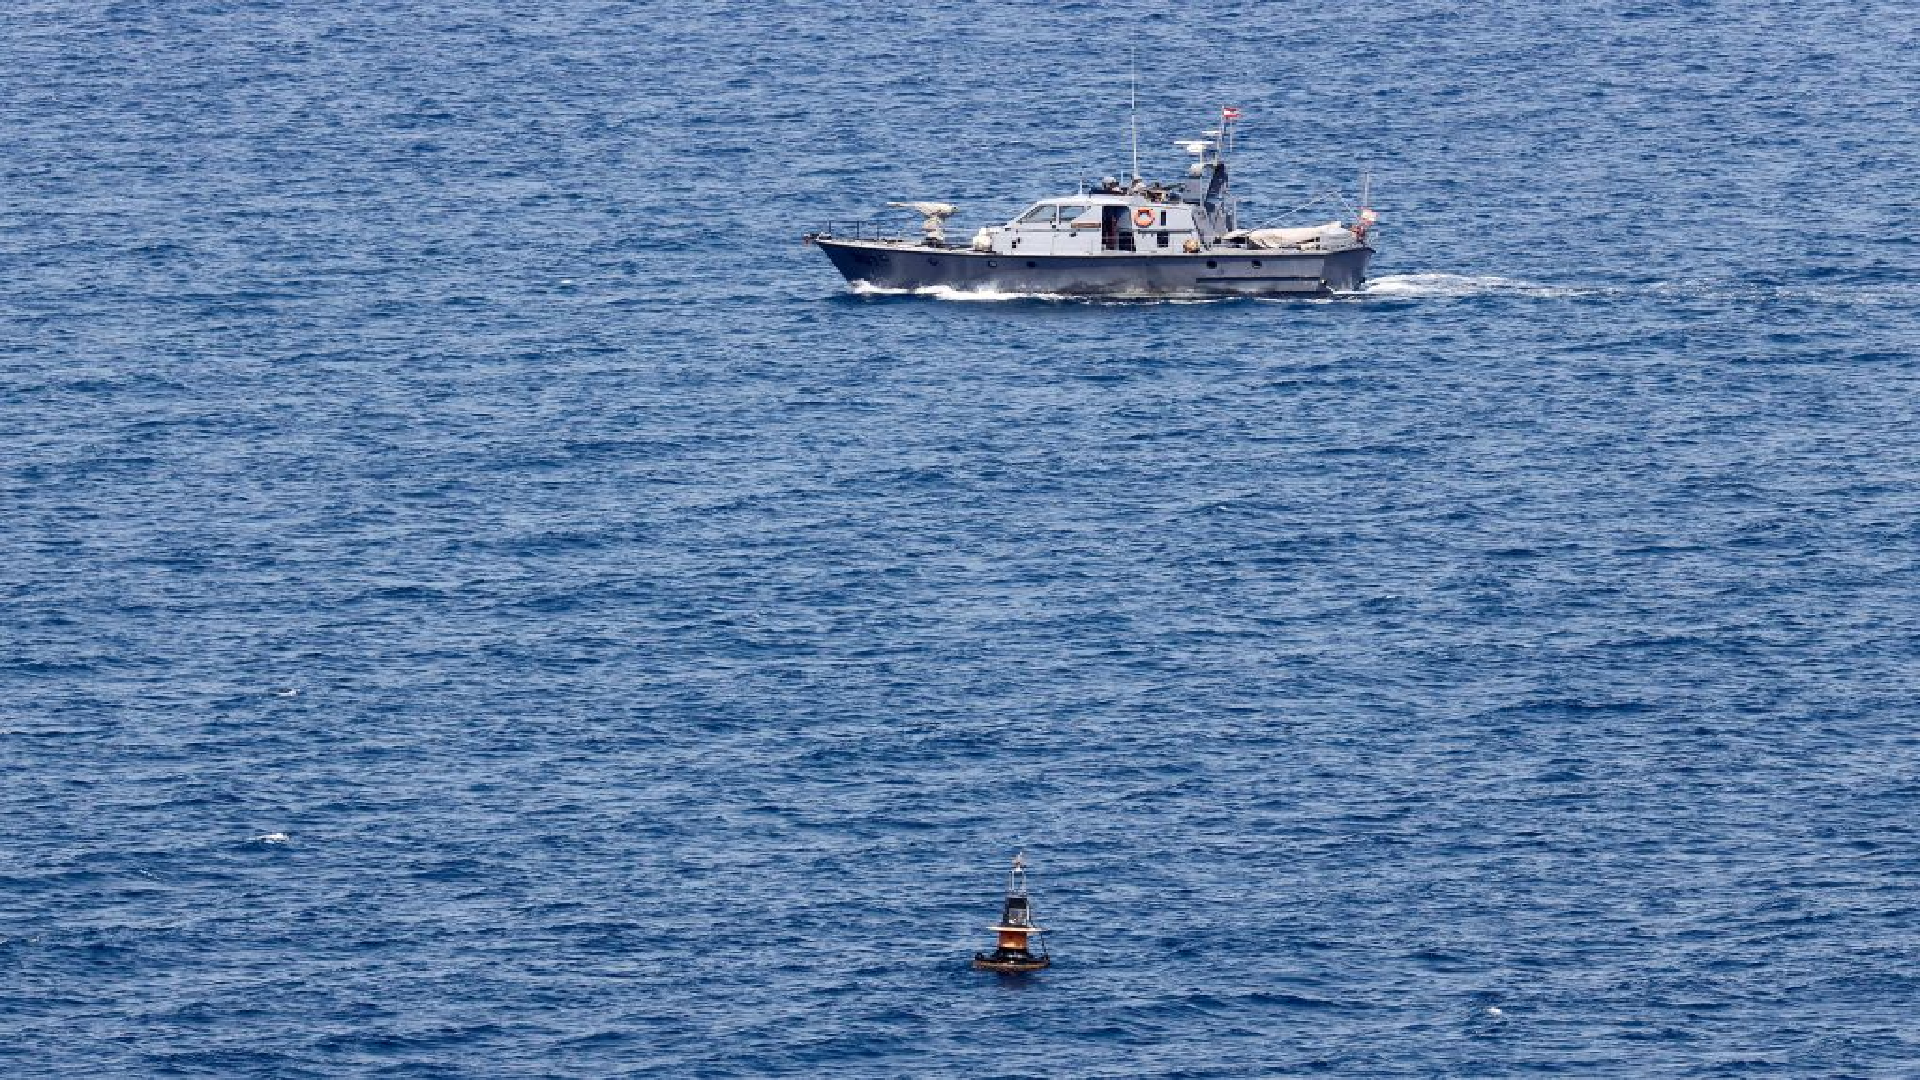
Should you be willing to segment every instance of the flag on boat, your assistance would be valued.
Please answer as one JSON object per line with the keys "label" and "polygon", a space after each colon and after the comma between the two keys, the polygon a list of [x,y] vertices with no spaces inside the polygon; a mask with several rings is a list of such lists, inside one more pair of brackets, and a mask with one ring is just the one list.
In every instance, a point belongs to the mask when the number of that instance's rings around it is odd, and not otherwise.
{"label": "flag on boat", "polygon": [[1241,111],[1238,107],[1232,106],[1227,106],[1222,108],[1222,118],[1225,120],[1237,120],[1241,118]]}

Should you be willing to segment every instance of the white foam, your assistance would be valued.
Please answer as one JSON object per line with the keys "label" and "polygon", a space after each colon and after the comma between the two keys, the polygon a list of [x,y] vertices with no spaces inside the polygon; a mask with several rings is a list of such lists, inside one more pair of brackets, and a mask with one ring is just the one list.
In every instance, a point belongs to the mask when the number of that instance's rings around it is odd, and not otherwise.
{"label": "white foam", "polygon": [[1005,291],[986,289],[962,289],[943,285],[927,286],[911,289],[880,287],[865,281],[858,281],[851,284],[851,292],[864,296],[919,296],[943,300],[967,302],[997,302],[1019,300],[1037,300],[1053,302],[1095,304],[1215,304],[1234,297],[1182,297],[1077,295],[1045,292]]}
{"label": "white foam", "polygon": [[966,290],[945,286],[929,286],[913,290],[913,294],[947,300],[985,302],[995,302],[1026,299],[1063,300],[1071,298],[1056,294],[1041,293],[1005,292],[990,290]]}
{"label": "white foam", "polygon": [[852,282],[851,289],[856,295],[869,296],[899,296],[912,295],[959,301],[998,301],[1028,299],[1065,300],[1074,298],[1058,294],[1030,292],[1006,292],[991,290],[965,290],[943,285],[928,286],[911,289],[882,287],[863,280]]}
{"label": "white foam", "polygon": [[255,842],[270,844],[280,844],[288,842],[290,838],[285,832],[274,832],[253,838]]}
{"label": "white foam", "polygon": [[1385,276],[1366,282],[1359,295],[1416,298],[1448,298],[1487,295],[1512,295],[1545,298],[1557,298],[1597,294],[1597,289],[1547,285],[1494,275],[1462,275],[1442,273],[1422,273]]}

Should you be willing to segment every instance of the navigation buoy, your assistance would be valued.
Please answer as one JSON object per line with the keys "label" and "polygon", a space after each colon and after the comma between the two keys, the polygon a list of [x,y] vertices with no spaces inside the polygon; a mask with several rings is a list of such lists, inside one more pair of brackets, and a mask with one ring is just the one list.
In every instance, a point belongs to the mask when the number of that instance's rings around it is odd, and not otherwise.
{"label": "navigation buoy", "polygon": [[997,947],[990,953],[976,953],[972,962],[974,969],[1010,973],[1033,972],[1049,967],[1051,960],[1043,944],[1037,954],[1029,946],[1029,938],[1045,931],[1033,924],[1030,901],[1027,894],[1026,865],[1022,852],[1014,857],[1002,914],[998,923],[989,927],[998,934]]}

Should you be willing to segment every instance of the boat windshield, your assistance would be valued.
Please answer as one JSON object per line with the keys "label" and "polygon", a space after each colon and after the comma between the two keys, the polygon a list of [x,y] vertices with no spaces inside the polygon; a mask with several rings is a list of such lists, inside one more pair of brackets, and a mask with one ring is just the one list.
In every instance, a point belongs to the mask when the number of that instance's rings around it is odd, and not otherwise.
{"label": "boat windshield", "polygon": [[1055,209],[1054,204],[1038,204],[1017,220],[1022,223],[1037,223],[1053,220]]}

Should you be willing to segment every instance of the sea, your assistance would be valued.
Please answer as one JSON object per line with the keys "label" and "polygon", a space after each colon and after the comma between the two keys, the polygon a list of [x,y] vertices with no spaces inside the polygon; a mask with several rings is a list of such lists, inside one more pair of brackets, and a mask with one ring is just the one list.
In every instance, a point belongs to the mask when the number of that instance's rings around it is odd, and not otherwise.
{"label": "sea", "polygon": [[[15,0],[0,16],[0,1067],[7,1077],[1902,1078],[1920,1076],[1920,23],[1893,0],[1695,0],[1108,3],[513,0]],[[801,236],[834,219],[918,226],[887,200],[951,200],[956,238],[1131,165],[1129,96],[1148,178],[1176,179],[1190,139],[1237,105],[1236,188],[1246,224],[1349,220],[1368,173],[1377,252],[1364,289],[1319,300],[1129,303],[853,290]],[[1020,852],[1054,966],[1021,978],[971,971]]]}

